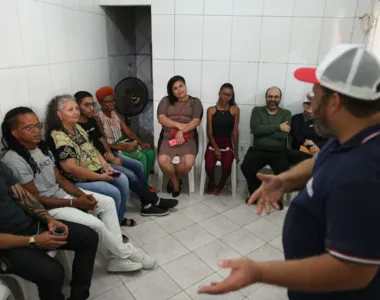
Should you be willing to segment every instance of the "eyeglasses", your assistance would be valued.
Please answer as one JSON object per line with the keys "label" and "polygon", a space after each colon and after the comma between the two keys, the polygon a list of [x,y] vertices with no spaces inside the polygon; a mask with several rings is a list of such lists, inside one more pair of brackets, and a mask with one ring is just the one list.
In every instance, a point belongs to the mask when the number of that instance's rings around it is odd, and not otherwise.
{"label": "eyeglasses", "polygon": [[31,132],[37,129],[38,130],[44,129],[43,128],[43,123],[37,123],[39,124],[34,124],[28,125],[24,127],[17,129],[20,130],[24,130],[29,133],[30,132]]}
{"label": "eyeglasses", "polygon": [[227,94],[223,92],[221,92],[221,95],[226,98],[232,98],[233,95],[231,94]]}
{"label": "eyeglasses", "polygon": [[84,103],[84,105],[86,108],[95,107],[93,108],[97,107],[97,103],[95,102],[86,102],[88,103]]}

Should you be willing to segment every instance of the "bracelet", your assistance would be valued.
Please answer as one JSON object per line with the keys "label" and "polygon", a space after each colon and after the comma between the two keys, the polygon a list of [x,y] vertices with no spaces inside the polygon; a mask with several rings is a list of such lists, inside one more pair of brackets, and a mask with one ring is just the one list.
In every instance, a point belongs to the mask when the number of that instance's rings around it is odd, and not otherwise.
{"label": "bracelet", "polygon": [[106,165],[102,166],[103,171],[104,170],[108,167],[111,166],[107,163]]}
{"label": "bracelet", "polygon": [[72,205],[73,203],[73,199],[70,199],[70,207],[74,206]]}

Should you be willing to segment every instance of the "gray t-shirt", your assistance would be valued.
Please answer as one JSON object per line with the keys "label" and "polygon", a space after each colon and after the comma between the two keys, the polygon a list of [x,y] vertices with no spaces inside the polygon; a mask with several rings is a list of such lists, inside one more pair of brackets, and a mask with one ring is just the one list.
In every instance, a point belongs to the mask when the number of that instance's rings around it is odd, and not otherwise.
{"label": "gray t-shirt", "polygon": [[67,193],[62,189],[61,189],[56,181],[55,172],[54,173],[55,164],[54,159],[48,156],[44,155],[42,151],[38,148],[32,150],[28,150],[40,169],[40,173],[33,174],[33,170],[26,160],[15,152],[11,150],[7,151],[2,160],[12,171],[15,177],[19,180],[20,184],[25,184],[33,180],[37,189],[41,197],[42,196],[57,198],[63,198],[67,196]]}

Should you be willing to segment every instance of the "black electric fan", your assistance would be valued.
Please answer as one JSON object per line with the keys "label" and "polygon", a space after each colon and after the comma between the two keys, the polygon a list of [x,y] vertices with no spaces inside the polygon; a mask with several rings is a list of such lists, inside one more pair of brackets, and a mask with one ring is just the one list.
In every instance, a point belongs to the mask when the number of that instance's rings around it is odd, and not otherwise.
{"label": "black electric fan", "polygon": [[146,106],[148,102],[148,90],[145,84],[139,79],[135,77],[126,77],[117,84],[115,88],[115,94],[116,108],[118,112],[124,116],[128,125],[130,125],[131,121],[131,117],[139,115],[143,111]]}

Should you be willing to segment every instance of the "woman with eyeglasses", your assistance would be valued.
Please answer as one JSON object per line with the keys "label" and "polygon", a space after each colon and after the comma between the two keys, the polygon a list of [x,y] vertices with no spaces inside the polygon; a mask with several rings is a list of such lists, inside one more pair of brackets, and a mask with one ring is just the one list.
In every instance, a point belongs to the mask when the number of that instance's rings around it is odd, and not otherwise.
{"label": "woman with eyeglasses", "polygon": [[[218,195],[222,193],[226,182],[231,173],[231,167],[234,159],[239,160],[238,155],[238,141],[239,133],[238,128],[239,124],[240,110],[236,104],[233,86],[229,83],[226,83],[221,86],[219,93],[219,98],[216,106],[208,108],[207,113],[207,134],[209,141],[205,155],[206,172],[209,179],[208,190],[207,189],[208,194],[213,194]],[[222,166],[222,175],[218,184],[216,186],[214,178],[215,168],[217,161],[220,161]]]}
{"label": "woman with eyeglasses", "polygon": [[[197,98],[188,95],[185,79],[181,76],[174,76],[169,81],[167,85],[167,91],[168,95],[161,100],[157,110],[158,122],[162,125],[162,129],[158,145],[158,162],[163,173],[169,178],[169,182],[167,186],[167,192],[172,194],[173,198],[179,196],[182,182],[179,177],[189,173],[193,167],[198,150],[198,136],[196,128],[200,125],[203,114],[203,107],[201,101]],[[174,166],[172,161],[175,156],[180,156],[180,163]]]}
{"label": "woman with eyeglasses", "polygon": [[118,214],[119,220],[121,226],[133,226],[137,223],[133,220],[129,220],[124,217],[126,210],[126,204],[129,193],[129,182],[127,177],[113,169],[96,149],[91,142],[86,132],[78,123],[80,114],[78,105],[72,96],[68,95],[61,95],[53,98],[48,104],[46,118],[46,139],[64,176],[74,182],[77,187],[112,197],[115,202]]}

